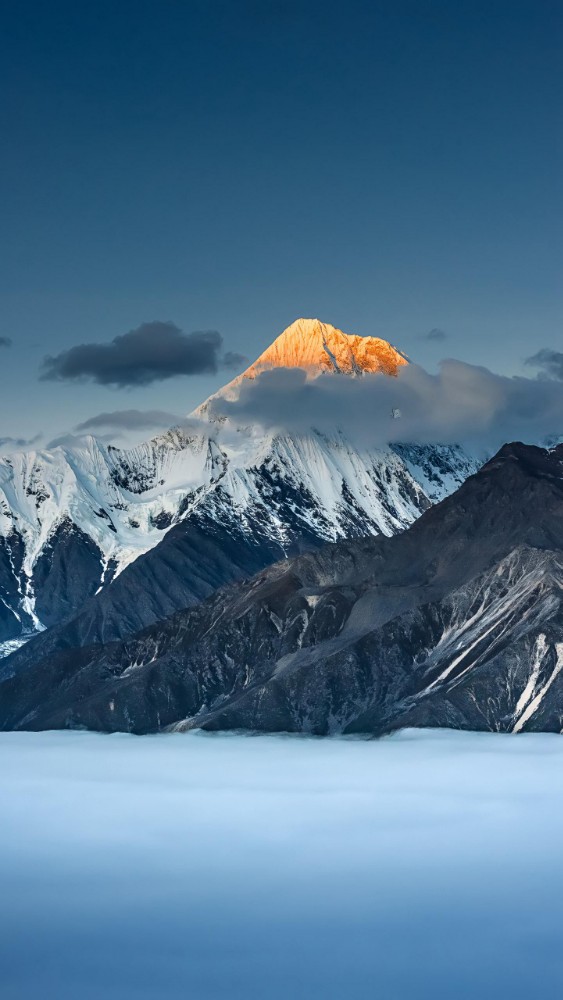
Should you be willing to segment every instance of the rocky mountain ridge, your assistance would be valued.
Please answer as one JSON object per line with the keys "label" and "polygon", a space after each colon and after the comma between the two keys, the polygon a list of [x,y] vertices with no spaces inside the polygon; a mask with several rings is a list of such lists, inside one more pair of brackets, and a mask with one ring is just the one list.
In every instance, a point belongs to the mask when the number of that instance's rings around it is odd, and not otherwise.
{"label": "rocky mountain ridge", "polygon": [[396,536],[342,541],[272,566],[248,581],[223,589],[198,606],[178,613],[126,640],[100,645],[73,647],[70,632],[48,649],[40,637],[7,659],[0,689],[1,725],[5,728],[86,727],[111,731],[153,732],[168,728],[247,729],[267,731],[383,734],[404,726],[439,726],[519,732],[537,729],[560,732],[563,724],[563,445],[551,450],[510,444],[450,496],[425,512],[408,530]]}

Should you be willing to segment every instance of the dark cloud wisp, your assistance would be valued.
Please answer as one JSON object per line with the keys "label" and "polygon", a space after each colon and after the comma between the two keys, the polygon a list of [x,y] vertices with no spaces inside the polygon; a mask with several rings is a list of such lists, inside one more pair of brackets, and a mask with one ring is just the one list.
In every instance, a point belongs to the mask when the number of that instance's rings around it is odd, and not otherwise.
{"label": "dark cloud wisp", "polygon": [[544,377],[554,378],[563,381],[563,353],[549,348],[544,348],[537,352],[537,353],[526,359],[525,364],[531,367],[537,368],[540,374]]}
{"label": "dark cloud wisp", "polygon": [[85,344],[77,345],[55,356],[47,356],[43,362],[40,380],[91,380],[99,384],[121,388],[146,385],[180,375],[214,374],[221,368],[239,369],[244,365],[245,359],[240,355],[230,352],[222,354],[223,338],[217,331],[203,331],[186,334],[171,322],[153,321],[116,337],[110,343]]}
{"label": "dark cloud wisp", "polygon": [[12,346],[12,342],[11,338],[4,336],[0,336],[0,347],[4,347],[8,348],[8,347]]}
{"label": "dark cloud wisp", "polygon": [[442,342],[447,339],[448,335],[445,331],[439,328],[433,328],[420,336],[420,339],[426,340],[432,342]]}

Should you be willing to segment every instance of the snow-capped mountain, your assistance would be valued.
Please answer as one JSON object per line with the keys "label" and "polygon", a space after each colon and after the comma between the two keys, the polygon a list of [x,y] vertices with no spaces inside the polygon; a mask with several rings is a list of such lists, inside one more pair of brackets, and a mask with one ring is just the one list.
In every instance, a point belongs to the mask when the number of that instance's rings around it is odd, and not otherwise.
{"label": "snow-capped mountain", "polygon": [[38,729],[78,726],[110,731],[152,732],[168,728],[240,729],[326,733],[386,733],[405,726],[447,727],[501,731],[562,731],[563,722],[563,445],[551,450],[512,443],[455,492],[397,536],[345,540],[276,564],[247,581],[224,588],[196,607],[181,611],[125,640],[99,645],[76,644],[76,625],[71,622],[38,637],[7,659],[0,687],[0,727]]}
{"label": "snow-capped mountain", "polygon": [[86,600],[140,554],[156,544],[180,512],[182,505],[194,501],[224,473],[224,458],[218,445],[206,435],[189,435],[178,429],[126,452],[106,446],[91,437],[80,447],[15,453],[0,459],[0,639],[10,639],[50,625],[76,610]]}
{"label": "snow-capped mountain", "polygon": [[349,335],[317,319],[302,319],[295,320],[243,373],[219,391],[223,395],[233,395],[244,379],[254,379],[262,372],[280,367],[304,369],[311,378],[323,374],[342,374],[357,375],[369,372],[381,372],[387,375],[396,376],[400,368],[408,363],[407,357],[386,341],[379,338]]}
{"label": "snow-capped mountain", "polygon": [[[411,524],[429,505],[448,495],[480,464],[457,447],[357,447],[342,434],[266,432],[260,427],[236,427],[229,421],[212,419],[208,400],[192,416],[192,422],[126,451],[89,439],[79,447],[17,453],[0,459],[0,642],[7,653],[27,635],[72,616],[101,589],[118,595],[138,576],[149,573],[160,580],[134,609],[120,602],[121,614],[107,615],[105,638],[144,625],[208,595],[217,586],[254,572],[275,560],[341,538],[382,533],[389,536]],[[241,383],[272,367],[302,367],[310,378],[379,371],[393,378],[408,359],[383,339],[351,336],[317,320],[299,320],[282,333],[249,369],[220,391],[226,398],[235,398]],[[167,546],[147,563],[147,555],[167,536]],[[139,569],[132,570],[139,556],[144,556]]]}

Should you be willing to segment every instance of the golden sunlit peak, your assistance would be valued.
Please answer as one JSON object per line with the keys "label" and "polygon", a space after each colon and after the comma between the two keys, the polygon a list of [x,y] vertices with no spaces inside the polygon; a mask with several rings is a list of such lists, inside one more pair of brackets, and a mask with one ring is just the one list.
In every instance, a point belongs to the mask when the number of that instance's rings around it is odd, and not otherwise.
{"label": "golden sunlit peak", "polygon": [[[222,388],[216,395],[225,398],[236,399],[245,380],[256,378],[260,373],[277,368],[299,368],[307,372],[308,377],[314,378],[322,374],[338,374],[359,375],[379,372],[391,376],[396,376],[400,368],[408,364],[408,359],[388,342],[382,339],[368,336],[349,335],[334,327],[317,319],[299,318],[283,331],[261,355],[244,372]],[[197,416],[204,415],[208,411],[209,399],[194,411]]]}
{"label": "golden sunlit peak", "polygon": [[359,374],[367,372],[382,372],[389,375],[396,375],[400,367],[408,363],[404,356],[385,340],[378,338],[349,335],[336,328],[317,319],[300,318],[290,325],[243,374],[242,378],[254,378],[261,371],[277,367],[300,367],[314,374],[325,372]]}

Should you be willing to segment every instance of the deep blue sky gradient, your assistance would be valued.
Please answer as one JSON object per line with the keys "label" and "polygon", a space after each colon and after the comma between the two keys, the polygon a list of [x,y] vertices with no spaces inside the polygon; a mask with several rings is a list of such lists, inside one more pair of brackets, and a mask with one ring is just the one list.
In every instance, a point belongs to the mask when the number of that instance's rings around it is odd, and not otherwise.
{"label": "deep blue sky gradient", "polygon": [[[187,411],[226,378],[183,378],[128,392],[93,386],[37,383],[41,357],[85,341],[106,341],[148,320],[172,320],[184,329],[219,329],[228,349],[253,357],[298,315],[318,316],[349,331],[386,337],[426,366],[449,354],[508,373],[524,371],[521,360],[543,346],[562,349],[563,312],[561,292],[563,188],[563,10],[556,0],[494,0],[487,2],[297,2],[278,0],[97,0],[93,2],[23,0],[3,5],[0,45],[0,190],[2,223],[0,336],[12,337],[13,347],[0,350],[0,434],[57,433],[101,410],[138,406]],[[423,340],[422,335],[436,326],[449,334],[444,342]]]}

